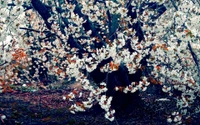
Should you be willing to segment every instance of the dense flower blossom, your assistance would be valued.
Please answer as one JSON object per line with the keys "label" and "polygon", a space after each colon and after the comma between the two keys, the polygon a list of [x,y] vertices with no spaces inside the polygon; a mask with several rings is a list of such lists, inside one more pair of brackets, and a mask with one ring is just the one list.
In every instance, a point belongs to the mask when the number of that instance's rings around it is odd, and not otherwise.
{"label": "dense flower blossom", "polygon": [[[127,78],[126,86],[114,85],[114,90],[126,93],[130,93],[143,92],[150,88],[149,85],[157,85],[161,86],[163,92],[168,93],[171,97],[176,90],[181,92],[180,96],[176,98],[178,108],[188,108],[195,100],[196,96],[199,96],[200,70],[199,43],[200,33],[199,3],[188,0],[177,1],[155,0],[144,1],[138,0],[129,1],[125,0],[109,0],[103,1],[83,0],[79,0],[75,2],[69,1],[56,1],[53,3],[46,1],[38,0],[36,5],[33,0],[1,0],[0,5],[0,67],[1,71],[0,76],[1,80],[0,89],[10,90],[10,84],[14,84],[14,81],[18,81],[24,86],[28,82],[36,83],[49,76],[55,76],[57,80],[62,80],[67,78],[69,80],[75,79],[75,81],[81,83],[83,90],[90,91],[88,101],[80,102],[76,102],[69,108],[70,112],[84,111],[88,108],[92,107],[95,100],[106,112],[105,117],[113,122],[115,110],[111,108],[111,104],[113,97],[106,95],[109,90],[108,84],[109,74],[120,73],[129,76],[142,72],[138,79],[132,81]],[[93,84],[92,73],[99,72],[107,74],[105,80],[98,83]],[[182,116],[179,112],[174,112],[166,121],[181,124]],[[73,101],[77,97],[82,97],[82,93],[77,94],[75,90],[70,93],[61,97],[65,100]],[[37,8],[43,8],[42,12]],[[11,38],[5,41],[9,37]]]}

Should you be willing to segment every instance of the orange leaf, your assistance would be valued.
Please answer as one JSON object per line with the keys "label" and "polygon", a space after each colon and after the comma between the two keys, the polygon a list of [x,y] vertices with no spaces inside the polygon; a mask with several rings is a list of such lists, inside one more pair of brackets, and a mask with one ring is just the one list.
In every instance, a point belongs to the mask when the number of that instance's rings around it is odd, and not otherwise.
{"label": "orange leaf", "polygon": [[156,68],[159,72],[161,70],[161,66],[158,66],[157,64]]}
{"label": "orange leaf", "polygon": [[76,95],[79,93],[75,90],[73,90],[72,93]]}
{"label": "orange leaf", "polygon": [[58,69],[57,72],[58,75],[61,75],[59,74],[63,72],[63,70],[59,69]]}
{"label": "orange leaf", "polygon": [[193,80],[189,79],[188,82],[192,83],[192,85],[195,85],[195,82]]}
{"label": "orange leaf", "polygon": [[24,53],[24,49],[20,48],[16,50],[15,51],[13,55],[12,53],[13,59],[14,60],[18,61],[26,57],[27,56],[25,52]]}
{"label": "orange leaf", "polygon": [[113,70],[118,70],[119,66],[119,64],[115,64],[111,61],[109,64],[110,68]]}
{"label": "orange leaf", "polygon": [[46,50],[46,48],[42,48],[39,52],[40,54],[45,52]]}
{"label": "orange leaf", "polygon": [[151,48],[155,51],[156,51],[156,50],[158,47],[159,46],[155,45]]}
{"label": "orange leaf", "polygon": [[44,118],[43,117],[41,121],[46,122],[51,120],[51,119],[50,115],[49,117]]}
{"label": "orange leaf", "polygon": [[192,31],[189,30],[187,29],[183,31],[187,32],[186,33],[186,34]]}
{"label": "orange leaf", "polygon": [[151,77],[150,76],[149,81],[154,84],[159,84],[159,82],[153,78]]}

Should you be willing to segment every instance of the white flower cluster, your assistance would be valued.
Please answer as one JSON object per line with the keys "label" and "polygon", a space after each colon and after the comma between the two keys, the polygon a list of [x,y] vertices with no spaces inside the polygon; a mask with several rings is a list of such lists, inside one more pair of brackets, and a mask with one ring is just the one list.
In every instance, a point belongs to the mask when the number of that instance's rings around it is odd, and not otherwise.
{"label": "white flower cluster", "polygon": [[139,90],[140,91],[146,91],[147,88],[150,84],[150,82],[148,82],[146,77],[145,77],[142,79],[143,80],[138,83],[139,82],[132,82],[131,85],[130,85],[126,87],[117,86],[115,87],[115,91],[120,91],[126,93],[130,92],[133,93],[134,93]]}
{"label": "white flower cluster", "polygon": [[[140,80],[124,87],[116,86],[114,90],[126,93],[140,91],[142,92],[147,90],[150,84],[157,84],[162,86],[162,91],[167,93],[172,97],[174,90],[180,91],[181,93],[177,100],[177,106],[181,108],[189,107],[195,101],[196,95],[200,95],[199,89],[200,77],[199,36],[200,28],[199,15],[200,11],[198,2],[193,2],[189,0],[174,1],[164,0],[151,0],[147,1],[141,0],[135,0],[130,3],[126,0],[108,0],[104,1],[84,0],[78,0],[75,5],[72,1],[55,1],[52,5],[44,6],[49,9],[51,17],[45,20],[41,18],[41,14],[34,9],[28,9],[31,4],[31,0],[1,0],[0,5],[0,55],[1,59],[0,66],[1,71],[0,76],[1,81],[6,79],[8,84],[14,83],[14,81],[20,81],[25,88],[25,82],[35,83],[39,81],[39,77],[45,72],[49,75],[54,75],[60,80],[67,78],[69,80],[74,79],[82,84],[82,89],[90,92],[88,101],[77,102],[70,107],[70,112],[84,111],[88,108],[92,107],[95,100],[106,112],[105,117],[113,122],[115,110],[111,108],[112,97],[105,96],[107,90],[106,83],[102,82],[98,87],[93,85],[89,79],[90,73],[97,69],[98,65],[104,60],[111,59],[111,60],[98,69],[104,73],[110,73],[117,72],[123,65],[128,71],[128,75],[132,75],[142,70],[142,75]],[[63,100],[73,101],[77,97],[82,97],[82,93],[79,93],[75,90],[66,96],[63,96]],[[172,122],[181,124],[181,116],[177,111],[168,118],[168,122]],[[147,3],[149,2],[156,3],[166,9],[160,16],[160,9],[153,9]],[[41,1],[48,5],[51,2]],[[45,27],[48,22],[51,28]],[[1,65],[2,60],[7,63]],[[4,87],[1,82],[0,89]],[[24,80],[18,76],[25,78]],[[191,43],[191,48],[188,44]],[[144,66],[143,62],[147,63]]]}
{"label": "white flower cluster", "polygon": [[[72,105],[69,109],[71,113],[75,114],[75,112],[81,111],[85,111],[85,109],[88,109],[92,107],[93,106],[93,102],[95,101],[99,102],[100,107],[106,111],[105,116],[105,117],[111,121],[115,120],[114,119],[114,116],[115,110],[113,110],[111,109],[111,105],[112,97],[107,97],[106,95],[102,95],[103,92],[104,94],[107,90],[106,85],[107,84],[103,82],[99,85],[101,86],[96,88],[96,89],[92,86],[90,84],[88,80],[87,79],[83,80],[82,81],[83,89],[91,91],[88,98],[88,101],[79,102],[75,104]],[[72,101],[73,98],[75,98],[75,94],[78,94],[74,92],[72,92],[67,95],[68,96],[63,96],[63,98],[64,100],[69,99],[67,100]]]}
{"label": "white flower cluster", "polygon": [[173,122],[175,124],[182,124],[182,115],[178,112],[174,112],[170,115],[172,116],[168,116],[167,121],[168,123],[172,123]]}

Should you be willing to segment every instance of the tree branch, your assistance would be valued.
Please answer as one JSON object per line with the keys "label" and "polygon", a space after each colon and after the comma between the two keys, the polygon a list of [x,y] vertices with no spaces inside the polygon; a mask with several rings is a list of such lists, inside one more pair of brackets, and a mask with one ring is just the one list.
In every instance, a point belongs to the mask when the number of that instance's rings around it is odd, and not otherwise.
{"label": "tree branch", "polygon": [[48,29],[51,29],[51,25],[48,21],[48,18],[52,17],[51,16],[51,15],[48,8],[46,7],[44,3],[43,3],[39,0],[31,0],[31,3],[32,5],[35,9],[41,16],[45,22]]}
{"label": "tree branch", "polygon": [[194,61],[197,66],[198,70],[198,74],[200,77],[200,69],[198,61],[197,56],[194,52],[189,41],[188,40],[188,44],[189,50],[192,56]]}

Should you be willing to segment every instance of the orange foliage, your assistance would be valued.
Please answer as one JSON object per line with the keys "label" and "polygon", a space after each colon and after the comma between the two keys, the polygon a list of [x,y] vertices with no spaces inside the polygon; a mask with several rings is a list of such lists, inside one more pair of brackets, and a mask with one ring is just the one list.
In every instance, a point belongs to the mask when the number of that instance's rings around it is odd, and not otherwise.
{"label": "orange foliage", "polygon": [[158,66],[157,64],[156,68],[159,72],[161,70],[161,66]]}
{"label": "orange foliage", "polygon": [[150,79],[148,79],[150,83],[154,84],[158,84],[161,85],[163,84],[159,81],[151,77],[148,78]]}
{"label": "orange foliage", "polygon": [[191,31],[191,30],[186,29],[186,30],[183,31],[186,33],[186,37],[187,36],[193,37],[194,36]]}
{"label": "orange foliage", "polygon": [[2,93],[11,92],[13,92],[13,90],[10,86],[10,84],[6,84],[6,81],[2,80],[0,81],[2,89]]}
{"label": "orange foliage", "polygon": [[112,71],[113,70],[118,70],[119,66],[119,64],[115,64],[111,61],[109,64],[109,65]]}
{"label": "orange foliage", "polygon": [[44,122],[50,121],[51,119],[51,117],[48,117],[40,119]]}
{"label": "orange foliage", "polygon": [[160,44],[162,45],[157,44],[152,47],[152,48],[155,52],[157,48],[160,48],[166,51],[168,51],[167,45],[165,44]]}
{"label": "orange foliage", "polygon": [[13,56],[13,60],[19,61],[25,58],[26,57],[27,57],[26,53],[23,51],[25,50],[20,48],[16,50],[15,51],[12,55]]}

